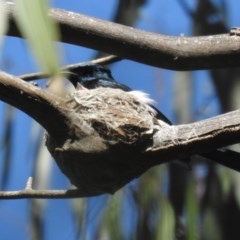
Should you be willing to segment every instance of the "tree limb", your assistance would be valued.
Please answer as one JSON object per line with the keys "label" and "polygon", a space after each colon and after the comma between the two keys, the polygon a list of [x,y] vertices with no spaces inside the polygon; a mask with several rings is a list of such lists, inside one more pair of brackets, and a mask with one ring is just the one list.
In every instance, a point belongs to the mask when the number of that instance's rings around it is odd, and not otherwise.
{"label": "tree limb", "polygon": [[[33,118],[38,122],[50,133],[59,138],[63,135],[65,135],[68,130],[67,119],[61,106],[63,106],[63,100],[55,95],[52,94],[22,80],[0,71],[0,100],[1,100],[21,110]],[[62,118],[62,120],[58,122],[55,121],[60,118]],[[56,124],[59,126],[56,128]]]}
{"label": "tree limb", "polygon": [[[90,48],[116,55],[122,58],[129,59],[154,66],[164,68],[176,70],[191,70],[215,68],[238,67],[240,63],[240,51],[239,36],[227,34],[199,37],[186,37],[184,36],[174,37],[138,30],[133,28],[91,17],[86,16],[79,14],[58,9],[51,9],[50,14],[56,21],[59,25],[61,32],[63,42]],[[7,10],[9,21],[9,28],[7,34],[8,36],[22,37],[16,25],[14,15],[14,4],[10,3],[6,3]]]}
{"label": "tree limb", "polygon": [[[62,68],[61,71],[65,72],[74,70],[80,66],[91,64],[96,64],[107,65],[121,60],[120,58],[114,55],[110,55],[105,57],[94,59],[89,61],[73,64],[68,65]],[[17,77],[20,78],[26,81],[31,81],[46,78],[50,77],[48,75],[48,74],[40,72],[36,73],[34,73],[24,74]]]}
{"label": "tree limb", "polygon": [[81,192],[77,189],[61,190],[37,190],[32,188],[33,178],[29,177],[26,184],[25,189],[13,191],[0,191],[0,199],[9,199],[7,200],[14,199],[27,199],[31,198],[54,199],[73,198],[75,198],[84,197]]}
{"label": "tree limb", "polygon": [[85,197],[80,190],[76,189],[64,190],[35,190],[33,189],[29,190],[23,189],[25,190],[9,191],[0,191],[0,199],[9,199],[7,200],[14,199],[28,199],[32,198],[47,199],[55,199],[74,198],[78,198]]}
{"label": "tree limb", "polygon": [[195,123],[178,125],[165,128],[155,134],[154,139],[155,146],[150,150],[155,156],[155,150],[157,155],[162,153],[163,155],[166,150],[168,158],[172,156],[180,158],[186,156],[184,152],[187,151],[188,155],[210,152],[208,151],[237,143],[240,141],[240,110],[236,110],[231,112],[219,115],[215,117],[196,122]]}

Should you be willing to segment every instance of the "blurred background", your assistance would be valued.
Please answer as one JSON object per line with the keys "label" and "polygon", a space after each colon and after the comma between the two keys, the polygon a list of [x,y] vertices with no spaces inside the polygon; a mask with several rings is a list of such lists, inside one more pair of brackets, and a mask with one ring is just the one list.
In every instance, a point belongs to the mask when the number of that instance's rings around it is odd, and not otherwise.
{"label": "blurred background", "polygon": [[[60,239],[103,239],[128,240],[175,239],[184,240],[201,239],[222,240],[227,239],[236,240],[240,239],[239,223],[240,219],[240,174],[203,159],[193,158],[191,172],[187,167],[174,164],[165,164],[154,168],[132,182],[112,196],[106,195],[91,198],[68,200],[1,200],[0,205],[0,231],[2,239]],[[180,72],[160,69],[127,60],[123,60],[109,66],[115,79],[133,88],[147,92],[156,101],[156,105],[174,124],[187,123],[214,116],[240,107],[240,68],[204,71]],[[209,35],[229,32],[231,26],[240,26],[240,2],[233,0],[125,0],[114,1],[110,0],[66,1],[56,0],[51,2],[51,6],[131,26],[153,32],[175,36]],[[35,189],[62,189],[71,187],[69,182],[57,167],[44,146],[43,136],[44,130],[24,113],[0,102],[0,185],[2,190],[16,190],[23,189],[29,176],[33,176]],[[16,75],[39,71],[28,45],[21,38],[5,37],[0,56],[0,70]],[[62,49],[62,65],[70,64],[93,59],[105,55],[93,50],[67,44],[58,44]],[[46,80],[40,80],[39,85],[44,86]]]}

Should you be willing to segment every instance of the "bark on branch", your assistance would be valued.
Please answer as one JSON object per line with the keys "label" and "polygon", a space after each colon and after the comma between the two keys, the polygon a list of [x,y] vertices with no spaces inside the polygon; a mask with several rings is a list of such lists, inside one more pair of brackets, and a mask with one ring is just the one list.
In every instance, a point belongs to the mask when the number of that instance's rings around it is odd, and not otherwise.
{"label": "bark on branch", "polygon": [[[158,67],[176,70],[191,70],[217,68],[238,67],[240,63],[240,36],[227,34],[201,37],[189,37],[181,36],[175,37],[138,30],[133,28],[91,17],[85,16],[81,14],[66,11],[58,9],[51,9],[50,14],[59,24],[63,42],[95,49],[101,51],[116,55],[122,58],[128,59]],[[9,21],[9,29],[7,33],[8,36],[22,37],[16,25],[14,15],[15,13],[14,4],[10,3],[6,3]]]}
{"label": "bark on branch", "polygon": [[215,117],[189,124],[178,125],[176,126],[171,126],[160,131],[155,135],[155,145],[151,151],[164,151],[168,152],[167,156],[175,155],[177,151],[181,158],[181,153],[187,150],[188,154],[196,154],[204,152],[207,152],[212,149],[219,148],[229,145],[237,143],[240,141],[240,122],[239,118],[240,114],[240,110],[236,110],[228,113],[219,115]]}

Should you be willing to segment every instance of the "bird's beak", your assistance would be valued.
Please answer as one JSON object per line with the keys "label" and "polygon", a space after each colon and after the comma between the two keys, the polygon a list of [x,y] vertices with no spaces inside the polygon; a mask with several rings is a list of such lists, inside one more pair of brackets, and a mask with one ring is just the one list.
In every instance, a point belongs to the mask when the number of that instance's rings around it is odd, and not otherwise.
{"label": "bird's beak", "polygon": [[83,87],[82,83],[81,85],[80,82],[77,80],[79,79],[79,75],[73,72],[69,71],[62,71],[61,73],[63,74],[64,78],[65,78],[71,82],[74,86],[76,90],[82,90],[87,88]]}
{"label": "bird's beak", "polygon": [[78,75],[70,71],[65,70],[67,71],[62,71],[61,73],[65,79],[66,79],[71,82],[74,86],[75,88],[78,82]]}

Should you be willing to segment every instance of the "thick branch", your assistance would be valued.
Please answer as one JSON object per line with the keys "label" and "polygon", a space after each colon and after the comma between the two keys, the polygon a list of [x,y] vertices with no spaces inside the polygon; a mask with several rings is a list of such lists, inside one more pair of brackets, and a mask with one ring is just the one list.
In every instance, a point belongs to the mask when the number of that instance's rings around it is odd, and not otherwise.
{"label": "thick branch", "polygon": [[[75,13],[57,9],[52,9],[50,12],[51,16],[59,23],[62,35],[62,41],[68,43],[83,46],[116,55],[123,58],[129,59],[151,65],[164,68],[178,70],[190,70],[215,68],[238,67],[240,63],[240,36],[230,36],[230,34],[219,35],[200,37],[183,37],[185,36],[173,37],[167,36],[139,30],[129,27]],[[14,21],[14,4],[7,3],[7,9],[10,24],[8,34],[10,36],[21,37]]]}
{"label": "thick branch", "polygon": [[[154,137],[154,144],[155,144],[151,150],[154,153],[156,150],[156,154],[163,154],[169,159],[179,157],[184,157],[188,155],[203,153],[219,148],[240,142],[240,110],[236,110],[225,114],[219,115],[215,117],[197,122],[189,124],[180,125],[176,126],[170,126],[156,133]],[[164,152],[167,152],[166,156]],[[187,151],[187,155],[185,154]]]}
{"label": "thick branch", "polygon": [[[66,117],[62,111],[63,100],[56,96],[22,80],[18,78],[12,76],[3,72],[0,72],[0,100],[1,100],[21,110],[33,118],[43,126],[49,133],[58,138],[61,138],[61,136],[66,134],[68,127],[66,123],[67,121]],[[61,121],[56,121],[57,119],[61,119]]]}

